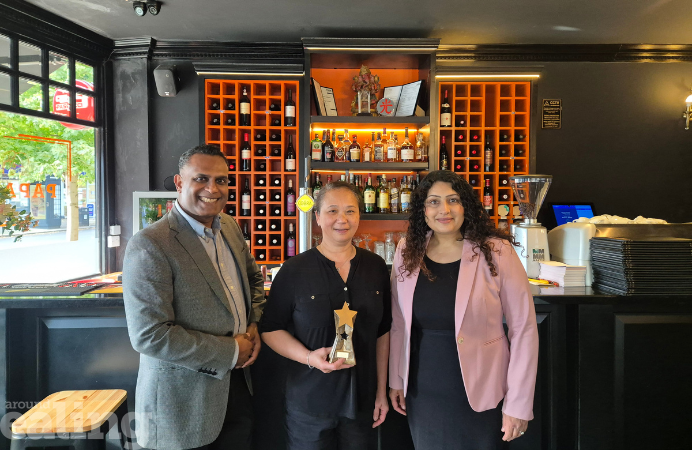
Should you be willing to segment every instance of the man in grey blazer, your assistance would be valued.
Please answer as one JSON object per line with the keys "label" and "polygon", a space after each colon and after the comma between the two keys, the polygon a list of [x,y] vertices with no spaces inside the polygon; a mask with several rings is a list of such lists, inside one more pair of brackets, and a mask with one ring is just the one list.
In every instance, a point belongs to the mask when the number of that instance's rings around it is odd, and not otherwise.
{"label": "man in grey blazer", "polygon": [[124,302],[131,344],[141,354],[137,384],[135,428],[138,444],[146,448],[172,450],[198,448],[214,449],[229,448],[234,450],[251,448],[252,423],[250,365],[255,361],[261,345],[256,326],[264,302],[263,277],[245,242],[237,221],[222,212],[228,197],[228,172],[226,158],[216,147],[200,146],[184,152],[179,161],[179,174],[174,177],[179,197],[173,209],[160,220],[134,235],[127,246],[123,271]]}

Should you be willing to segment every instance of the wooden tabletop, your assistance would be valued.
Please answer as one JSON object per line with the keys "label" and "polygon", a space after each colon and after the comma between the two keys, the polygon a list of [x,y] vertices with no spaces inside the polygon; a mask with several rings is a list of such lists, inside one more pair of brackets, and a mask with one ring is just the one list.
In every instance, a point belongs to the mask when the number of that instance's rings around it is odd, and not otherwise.
{"label": "wooden tabletop", "polygon": [[63,391],[55,393],[47,397],[14,422],[12,426],[12,432],[16,434],[78,433],[83,432],[88,432],[101,426],[108,418],[126,399],[127,395],[125,390],[83,390],[79,391]]}

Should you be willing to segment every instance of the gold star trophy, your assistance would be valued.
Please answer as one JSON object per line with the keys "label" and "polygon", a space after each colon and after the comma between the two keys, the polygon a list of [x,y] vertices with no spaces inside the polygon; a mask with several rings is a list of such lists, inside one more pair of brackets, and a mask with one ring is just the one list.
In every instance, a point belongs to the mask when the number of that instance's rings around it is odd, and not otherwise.
{"label": "gold star trophy", "polygon": [[350,310],[347,302],[345,302],[341,310],[334,310],[334,316],[336,328],[336,336],[329,357],[329,362],[332,363],[341,358],[345,359],[345,364],[354,365],[356,364],[352,338],[354,327],[354,322],[357,312]]}

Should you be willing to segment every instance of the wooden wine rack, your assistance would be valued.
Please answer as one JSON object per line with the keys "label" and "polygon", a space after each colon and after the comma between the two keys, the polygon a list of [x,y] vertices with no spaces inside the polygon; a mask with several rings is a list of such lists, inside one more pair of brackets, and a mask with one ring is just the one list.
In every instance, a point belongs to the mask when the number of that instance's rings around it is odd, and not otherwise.
{"label": "wooden wine rack", "polygon": [[[297,208],[295,217],[286,215],[288,181],[292,179],[294,191],[299,192],[297,167],[301,160],[299,141],[300,126],[299,119],[299,81],[222,80],[208,79],[205,83],[205,140],[207,144],[218,145],[226,156],[229,166],[229,199],[224,211],[235,217],[242,229],[247,222],[251,241],[250,249],[259,264],[281,264],[287,257],[287,237],[289,224],[293,224],[297,252],[299,238]],[[251,126],[239,126],[239,102],[245,86],[251,105]],[[249,133],[252,151],[251,158],[251,171],[240,171],[241,165],[240,149],[245,132]],[[284,122],[284,108],[289,88],[293,91],[293,100],[296,105],[295,126],[287,127]],[[251,216],[241,216],[241,194],[247,178],[249,182],[251,195]],[[296,159],[296,171],[285,171],[285,155],[289,137],[292,136]],[[271,101],[278,101],[281,106],[278,111],[269,111]],[[281,156],[271,156],[271,151],[275,146],[281,149]],[[255,137],[258,132],[264,133],[266,141],[256,141]],[[259,147],[266,147],[265,156],[255,156]],[[271,141],[270,135],[280,133],[281,140]],[[280,215],[272,215],[273,208],[280,207]],[[212,109],[213,102],[218,102],[220,109]],[[266,170],[260,170],[260,162],[266,163]],[[229,101],[233,102],[234,110],[227,109]],[[280,126],[273,126],[272,122],[278,118]],[[266,198],[262,201],[257,199],[262,192]],[[233,125],[227,124],[228,118],[234,118]],[[211,124],[215,118],[219,119],[219,125]],[[271,245],[272,240],[278,240],[277,244]],[[277,179],[280,185],[274,184]],[[264,179],[264,185],[259,184]]]}
{"label": "wooden wine rack", "polygon": [[[440,104],[444,101],[444,93],[448,90],[448,100],[452,110],[452,127],[439,127],[440,137],[445,136],[447,149],[450,159],[450,169],[462,176],[471,184],[481,200],[486,179],[491,179],[490,184],[493,190],[493,204],[491,217],[497,226],[498,218],[497,207],[503,204],[510,206],[508,218],[511,222],[513,207],[516,203],[509,181],[509,176],[529,174],[530,112],[530,82],[443,82],[438,84]],[[490,142],[494,150],[493,163],[490,172],[485,172],[484,159],[485,139],[487,134],[490,138]],[[462,141],[457,140],[460,133],[464,136]],[[505,133],[509,139],[500,139]],[[474,135],[478,135],[478,141],[473,140]],[[461,119],[465,125],[459,126]],[[474,165],[478,165],[478,169],[474,170]],[[501,165],[507,166],[505,171]]]}

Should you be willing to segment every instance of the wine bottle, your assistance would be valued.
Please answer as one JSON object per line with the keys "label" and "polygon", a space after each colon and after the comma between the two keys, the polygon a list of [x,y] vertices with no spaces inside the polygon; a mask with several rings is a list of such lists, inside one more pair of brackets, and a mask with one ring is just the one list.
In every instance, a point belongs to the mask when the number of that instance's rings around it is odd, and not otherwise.
{"label": "wine bottle", "polygon": [[273,118],[271,121],[271,126],[281,126],[281,122],[279,118]]}
{"label": "wine bottle", "polygon": [[274,157],[280,157],[281,155],[281,148],[277,146],[271,148],[271,156]]}
{"label": "wine bottle", "polygon": [[275,142],[281,141],[281,133],[278,131],[273,131],[270,136],[269,140]]}
{"label": "wine bottle", "polygon": [[266,193],[263,191],[259,191],[256,195],[256,200],[260,202],[266,202]]}
{"label": "wine bottle", "polygon": [[226,118],[226,125],[230,126],[234,126],[236,122],[235,121],[235,116],[233,115],[227,115]]}
{"label": "wine bottle", "polygon": [[262,131],[257,131],[256,135],[255,136],[255,141],[266,141],[266,133]]}
{"label": "wine bottle", "polygon": [[213,116],[210,121],[210,125],[215,126],[221,125],[220,124],[220,120],[218,116]]}
{"label": "wine bottle", "polygon": [[220,104],[218,100],[214,99],[212,99],[209,105],[209,109],[212,110],[219,110],[220,106]]}
{"label": "wine bottle", "polygon": [[266,254],[265,250],[260,249],[257,253],[257,260],[261,261],[265,261],[266,259]]}
{"label": "wine bottle", "polygon": [[494,152],[493,148],[491,144],[489,135],[486,135],[485,151],[484,160],[484,168],[485,172],[491,172],[494,158]]}
{"label": "wine bottle", "polygon": [[280,202],[281,200],[281,195],[280,191],[274,191],[272,195],[272,201],[276,202]]}
{"label": "wine bottle", "polygon": [[457,127],[465,127],[466,123],[464,119],[462,118],[461,117],[458,121]]}
{"label": "wine bottle", "polygon": [[260,246],[264,246],[265,244],[264,235],[260,235],[255,238],[256,245]]}
{"label": "wine bottle", "polygon": [[367,184],[364,190],[364,195],[365,213],[375,213],[376,203],[376,192],[372,184],[372,179],[370,175],[368,178]]}
{"label": "wine bottle", "polygon": [[519,172],[522,171],[522,163],[520,162],[515,162],[514,166],[514,170],[515,172]]}
{"label": "wine bottle", "polygon": [[262,160],[256,163],[256,170],[259,171],[265,172],[267,169],[267,165],[266,161]]}
{"label": "wine bottle", "polygon": [[285,171],[294,172],[296,169],[296,158],[294,148],[292,142],[292,136],[290,133],[288,136],[288,145],[286,151],[285,167]]}
{"label": "wine bottle", "polygon": [[470,141],[473,142],[479,142],[480,140],[480,134],[477,132],[471,132],[470,135]]}
{"label": "wine bottle", "polygon": [[458,158],[463,158],[463,148],[461,147],[456,147],[455,153],[455,157]]}
{"label": "wine bottle", "polygon": [[241,148],[241,159],[242,157],[241,171],[251,171],[251,148],[249,140],[249,133],[244,133],[243,142]]}
{"label": "wine bottle", "polygon": [[349,147],[350,161],[353,162],[360,162],[361,160],[361,148],[358,142],[357,141],[357,135],[353,135],[353,141]]}
{"label": "wine bottle", "polygon": [[279,205],[272,205],[270,209],[270,214],[273,216],[281,216],[281,206]]}
{"label": "wine bottle", "polygon": [[292,257],[296,255],[296,240],[294,231],[292,223],[289,223],[289,228],[287,236],[287,248],[286,252],[288,257]]}
{"label": "wine bottle", "polygon": [[478,182],[479,181],[475,178],[471,178],[469,181],[469,184],[473,187],[477,186]]}
{"label": "wine bottle", "polygon": [[456,163],[454,167],[454,171],[457,172],[462,172],[463,170],[463,165],[460,163]]}
{"label": "wine bottle", "polygon": [[256,223],[255,227],[256,231],[260,231],[261,232],[265,231],[265,225],[264,220],[260,221],[256,221]]}
{"label": "wine bottle", "polygon": [[503,161],[504,162],[500,162],[499,167],[500,172],[507,172],[509,168],[509,167],[507,163]]}
{"label": "wine bottle", "polygon": [[415,155],[415,151],[414,147],[409,140],[408,127],[405,127],[405,132],[404,141],[401,146],[401,162],[414,162]]}
{"label": "wine bottle", "polygon": [[257,185],[260,187],[266,187],[266,178],[264,177],[258,177],[257,180]]}
{"label": "wine bottle", "polygon": [[234,205],[230,205],[229,204],[227,213],[231,216],[235,217],[236,215],[236,206]]}
{"label": "wine bottle", "polygon": [[500,142],[508,142],[509,140],[509,135],[505,132],[500,132],[499,137]]}
{"label": "wine bottle", "polygon": [[492,189],[490,186],[490,179],[485,179],[485,185],[483,195],[483,205],[485,209],[489,216],[492,215],[493,196]]}
{"label": "wine bottle", "polygon": [[292,183],[292,179],[288,179],[288,188],[286,192],[286,216],[296,216],[296,207],[295,200],[296,202],[295,193]]}
{"label": "wine bottle", "polygon": [[288,98],[284,110],[285,122],[285,126],[292,127],[296,125],[296,112],[295,103],[292,99],[292,89],[288,89]]}
{"label": "wine bottle", "polygon": [[334,162],[334,147],[332,142],[330,138],[330,134],[329,130],[325,130],[324,135],[326,138],[323,145],[324,162]]}
{"label": "wine bottle", "polygon": [[236,195],[235,190],[229,190],[228,202],[229,201],[233,202],[236,201]]}
{"label": "wine bottle", "polygon": [[281,186],[281,178],[279,177],[274,177],[272,181],[272,185],[276,187]]}
{"label": "wine bottle", "polygon": [[504,178],[500,180],[500,185],[501,185],[505,186],[509,184],[509,183],[508,179]]}
{"label": "wine bottle", "polygon": [[320,174],[316,173],[315,177],[315,181],[312,187],[312,190],[313,198],[317,198],[323,185],[321,181],[320,180]]}
{"label": "wine bottle", "polygon": [[480,165],[477,163],[471,163],[470,166],[470,171],[472,172],[476,172],[480,171]]}
{"label": "wine bottle", "polygon": [[228,99],[226,105],[226,110],[230,111],[234,111],[235,109],[235,101],[232,99]]}
{"label": "wine bottle", "polygon": [[266,216],[266,205],[256,205],[256,212],[258,216]]}
{"label": "wine bottle", "polygon": [[472,157],[478,157],[480,156],[480,152],[478,148],[474,146],[472,146],[469,151],[469,156]]}
{"label": "wine bottle", "polygon": [[280,100],[276,99],[272,99],[270,104],[269,106],[269,110],[274,112],[278,112],[282,109],[281,108]]}
{"label": "wine bottle", "polygon": [[516,158],[517,157],[523,157],[525,152],[524,149],[519,148],[515,148],[514,153]]}
{"label": "wine bottle", "polygon": [[500,147],[499,154],[500,157],[504,157],[508,156],[508,152],[506,148],[504,147]]}
{"label": "wine bottle", "polygon": [[509,200],[509,195],[506,193],[504,193],[500,195],[500,200],[505,201]]}
{"label": "wine bottle", "polygon": [[445,136],[441,136],[441,143],[439,151],[440,155],[440,170],[449,170],[449,162],[446,145],[445,140]]}
{"label": "wine bottle", "polygon": [[266,147],[262,146],[261,147],[257,147],[255,151],[255,156],[261,157],[265,157],[266,155]]}
{"label": "wine bottle", "polygon": [[464,142],[466,138],[463,130],[457,130],[457,131],[455,135],[455,141],[458,142]]}
{"label": "wine bottle", "polygon": [[312,161],[322,161],[323,156],[322,155],[322,147],[323,143],[319,138],[319,134],[315,132],[315,136],[311,143],[311,157]]}
{"label": "wine bottle", "polygon": [[249,178],[245,178],[245,186],[241,194],[241,216],[251,216],[251,195],[249,187]]}
{"label": "wine bottle", "polygon": [[276,235],[272,235],[270,238],[270,245],[273,246],[279,246],[280,244],[280,239]]}
{"label": "wine bottle", "polygon": [[245,86],[243,89],[243,93],[240,100],[240,126],[251,126],[251,112],[250,101],[247,95],[247,89]]}
{"label": "wine bottle", "polygon": [[245,243],[249,250],[251,244],[250,239],[250,235],[248,231],[248,224],[246,221],[243,225],[243,232],[242,232]]}
{"label": "wine bottle", "polygon": [[[236,164],[234,160],[230,160],[232,161],[228,161],[228,165],[229,171],[235,171],[236,169]],[[230,183],[230,178],[229,181]]]}
{"label": "wine bottle", "polygon": [[520,142],[524,141],[525,137],[525,135],[521,132],[519,132],[515,134],[515,142]]}
{"label": "wine bottle", "polygon": [[448,92],[449,91],[445,90],[444,100],[441,106],[440,115],[440,127],[451,127],[451,108],[448,101]]}
{"label": "wine bottle", "polygon": [[270,224],[269,227],[271,231],[281,231],[281,220],[277,219],[273,219],[275,220],[270,220]]}

